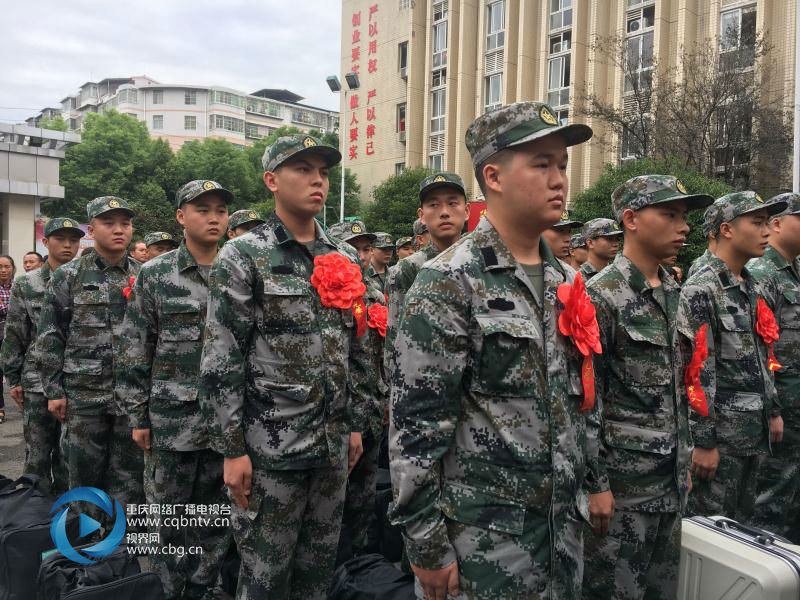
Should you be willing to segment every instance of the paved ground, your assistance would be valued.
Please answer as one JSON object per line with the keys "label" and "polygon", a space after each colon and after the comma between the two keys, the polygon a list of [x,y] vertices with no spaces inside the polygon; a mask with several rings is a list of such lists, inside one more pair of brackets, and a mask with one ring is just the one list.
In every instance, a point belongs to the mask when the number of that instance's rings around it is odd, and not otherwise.
{"label": "paved ground", "polygon": [[24,441],[22,429],[22,414],[15,403],[6,392],[4,396],[6,416],[5,422],[0,425],[0,474],[14,480],[22,474],[24,459]]}

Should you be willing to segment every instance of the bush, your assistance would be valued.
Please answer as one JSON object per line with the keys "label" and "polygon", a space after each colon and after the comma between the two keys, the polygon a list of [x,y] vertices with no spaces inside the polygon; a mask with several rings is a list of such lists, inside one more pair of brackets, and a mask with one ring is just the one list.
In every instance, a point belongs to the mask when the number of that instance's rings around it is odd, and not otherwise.
{"label": "bush", "polygon": [[417,217],[417,210],[419,206],[419,186],[422,180],[433,173],[429,168],[415,168],[404,170],[401,174],[389,177],[374,189],[372,193],[374,200],[366,209],[364,219],[368,232],[385,232],[397,237],[413,235],[413,224]]}

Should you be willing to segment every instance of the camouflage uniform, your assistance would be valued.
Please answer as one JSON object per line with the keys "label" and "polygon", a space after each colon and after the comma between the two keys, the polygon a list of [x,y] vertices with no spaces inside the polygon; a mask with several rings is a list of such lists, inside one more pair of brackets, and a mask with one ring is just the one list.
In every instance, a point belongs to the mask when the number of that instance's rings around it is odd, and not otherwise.
{"label": "camouflage uniform", "polygon": [[[60,447],[61,424],[48,410],[47,402],[44,396],[35,354],[36,331],[46,289],[51,276],[50,262],[45,262],[41,267],[16,279],[12,288],[2,348],[3,371],[10,387],[22,386],[24,396],[23,413],[23,431],[26,442],[24,472],[38,475],[44,483],[48,484],[52,495],[57,496],[68,489],[68,475]],[[44,235],[48,237],[57,231],[70,231],[83,237],[84,233],[73,220],[62,218],[49,219],[45,226]]]}
{"label": "camouflage uniform", "polygon": [[[755,280],[769,285],[773,293],[772,303],[775,307],[775,314],[780,330],[780,337],[774,347],[776,358],[782,366],[774,375],[784,426],[784,440],[773,447],[773,455],[766,458],[759,473],[756,506],[753,522],[757,525],[789,538],[795,543],[800,543],[800,261],[796,258],[790,263],[773,247],[769,245],[763,257],[751,261],[747,266]],[[782,194],[771,200],[780,199],[790,202],[789,208],[779,216],[800,215],[800,194]]]}
{"label": "camouflage uniform", "polygon": [[[579,409],[582,398],[578,352],[573,343],[559,333],[557,287],[573,279],[574,271],[555,259],[543,241],[539,243],[545,280],[543,301],[538,300],[530,279],[485,217],[472,233],[423,266],[408,294],[395,345],[397,367],[391,374],[390,458],[395,500],[391,514],[394,523],[404,527],[410,561],[421,568],[440,569],[457,560],[462,594],[469,598],[580,598],[582,571],[582,524],[588,517],[587,493],[582,486],[586,470],[587,421]],[[586,126],[559,127],[550,107],[525,101],[482,115],[467,131],[467,143],[476,165],[506,147],[561,130],[568,144],[586,140],[592,131]]]}
{"label": "camouflage uniform", "polygon": [[152,232],[144,235],[144,242],[147,248],[148,247],[154,244],[161,243],[171,244],[175,249],[178,247],[179,243],[169,232]]}
{"label": "camouflage uniform", "polygon": [[[747,522],[753,511],[757,471],[769,447],[769,418],[780,414],[773,377],[767,368],[767,348],[755,330],[757,298],[765,296],[763,288],[753,280],[748,270],[743,268],[741,282],[722,260],[712,254],[706,266],[697,271],[683,286],[678,315],[678,328],[684,339],[686,357],[691,355],[696,334],[702,324],[708,324],[708,357],[700,374],[701,383],[709,406],[710,416],[704,417],[692,411],[690,421],[693,440],[696,447],[719,449],[720,461],[713,481],[696,479],[689,503],[689,514],[721,515]],[[767,206],[754,192],[737,192],[718,199],[720,209],[712,232],[718,235],[720,225],[744,214],[765,208],[774,213],[786,206],[777,204]]]}
{"label": "camouflage uniform", "polygon": [[[66,398],[66,452],[70,487],[89,486],[100,488],[116,498],[124,505],[143,502],[142,478],[143,466],[142,451],[133,443],[124,404],[116,389],[114,366],[120,356],[122,327],[126,303],[123,290],[139,272],[140,264],[126,254],[119,264],[110,264],[96,251],[64,265],[52,273],[45,295],[38,328],[39,371],[45,397],[49,400]],[[108,196],[94,199],[87,206],[88,220],[117,209],[133,214],[124,199]]]}
{"label": "camouflage uniform", "polygon": [[[665,269],[659,268],[661,286],[658,294],[635,264],[620,253],[610,265],[590,281],[586,288],[596,308],[603,354],[593,356],[598,379],[596,387],[597,401],[601,407],[599,473],[602,479],[607,477],[616,503],[607,536],[597,536],[587,527],[584,597],[595,599],[616,598],[630,600],[646,598],[672,600],[676,597],[680,554],[681,514],[686,505],[690,452],[688,406],[681,396],[682,367],[676,317],[681,288]],[[611,202],[618,220],[625,209],[639,209],[684,198],[690,208],[701,208],[713,201],[710,196],[690,196],[675,177],[654,175],[632,178],[614,191]]]}
{"label": "camouflage uniform", "polygon": [[[385,290],[386,280],[389,268],[382,273],[378,273],[375,269],[372,263],[370,263],[367,270],[367,278],[382,294]],[[382,232],[376,232],[373,247],[390,251],[394,251],[394,244],[389,234]]]}
{"label": "camouflage uniform", "polygon": [[263,218],[256,211],[249,209],[237,210],[229,216],[228,230],[236,229],[238,227],[252,223],[261,224],[265,222]]}
{"label": "camouflage uniform", "polygon": [[414,241],[413,237],[401,237],[396,240],[395,246],[395,251],[399,251],[403,247],[409,245],[413,245]]}
{"label": "camouflage uniform", "polygon": [[[367,361],[359,355],[352,310],[324,307],[315,288],[310,283],[314,257],[339,252],[358,264],[351,247],[331,240],[316,224],[316,237],[311,248],[296,241],[274,212],[263,226],[224,245],[212,269],[201,369],[201,403],[211,416],[211,446],[226,457],[250,456],[253,466],[252,490],[247,510],[233,505],[233,530],[242,559],[237,598],[325,598],[332,576],[341,523],[347,473],[348,435],[353,431],[348,406],[369,400],[356,397],[361,386],[354,385],[350,362]],[[322,154],[330,166],[341,160],[339,152],[310,136],[285,136],[266,149],[263,163],[265,171],[273,171],[290,158],[306,151]],[[369,372],[367,365],[356,372]]]}
{"label": "camouflage uniform", "polygon": [[[617,223],[611,219],[601,218],[597,218],[589,221],[585,224],[581,233],[584,242],[601,237],[620,237],[624,234]],[[590,260],[586,260],[581,266],[579,271],[586,283],[599,272],[591,262]]]}
{"label": "camouflage uniform", "polygon": [[[711,233],[719,216],[719,199],[705,210],[702,228],[704,239],[708,239],[709,234]],[[694,261],[690,267],[686,275],[687,280],[696,272],[703,268],[708,263],[710,258],[714,254],[707,248],[703,254]]]}
{"label": "camouflage uniform", "polygon": [[[208,415],[202,414],[198,400],[199,371],[208,292],[208,270],[200,267],[183,242],[177,250],[160,255],[143,266],[129,299],[123,326],[123,359],[117,363],[118,391],[125,401],[132,429],[151,429],[151,450],[144,475],[147,501],[152,504],[177,506],[176,516],[184,515],[184,505],[227,505],[223,479],[223,457],[209,448],[207,430]],[[167,598],[200,598],[210,594],[219,574],[222,559],[231,540],[228,527],[200,526],[182,530],[161,524],[151,528],[151,532],[158,535],[158,546],[201,546],[201,555],[154,554],[151,560],[161,579]],[[200,180],[190,182],[177,191],[176,204],[178,208],[206,193],[213,192],[231,200],[233,195],[213,181]]]}

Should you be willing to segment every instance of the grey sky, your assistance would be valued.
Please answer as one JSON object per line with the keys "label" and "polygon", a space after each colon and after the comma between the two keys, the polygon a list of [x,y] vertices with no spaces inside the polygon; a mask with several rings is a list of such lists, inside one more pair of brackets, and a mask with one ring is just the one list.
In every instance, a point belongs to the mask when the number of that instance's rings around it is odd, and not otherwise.
{"label": "grey sky", "polygon": [[97,0],[1,0],[4,27],[0,42],[0,121],[21,121],[47,106],[59,107],[59,101],[87,81],[144,74],[162,83],[226,86],[249,93],[262,88],[287,88],[305,97],[306,104],[337,110],[339,100],[326,86],[325,77],[338,72],[339,62],[341,3],[337,0],[139,0],[132,2]]}

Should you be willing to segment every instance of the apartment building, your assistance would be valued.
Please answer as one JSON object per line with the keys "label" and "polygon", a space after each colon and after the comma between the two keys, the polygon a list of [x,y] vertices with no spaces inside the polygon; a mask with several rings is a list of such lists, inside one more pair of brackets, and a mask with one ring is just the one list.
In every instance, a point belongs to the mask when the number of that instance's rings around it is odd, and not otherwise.
{"label": "apartment building", "polygon": [[[404,168],[424,165],[455,171],[464,178],[470,199],[480,195],[464,140],[467,127],[475,117],[498,106],[524,100],[548,101],[564,123],[577,118],[586,91],[622,108],[632,90],[621,68],[594,59],[591,43],[599,37],[622,36],[640,81],[647,81],[655,60],[666,68],[678,67],[682,51],[696,44],[719,43],[723,33],[735,29],[738,35],[723,42],[722,52],[747,52],[757,31],[773,46],[770,56],[772,72],[766,97],[794,105],[796,0],[343,0],[341,73],[358,72],[361,87],[343,94],[340,105],[343,123],[341,139],[345,166],[356,172],[366,198],[373,187]],[[571,150],[570,165],[571,198],[594,182],[605,165],[633,156],[635,150],[619,141],[615,150],[592,142]],[[601,123],[582,119],[602,134],[607,133]]]}

